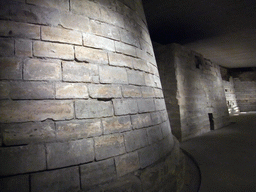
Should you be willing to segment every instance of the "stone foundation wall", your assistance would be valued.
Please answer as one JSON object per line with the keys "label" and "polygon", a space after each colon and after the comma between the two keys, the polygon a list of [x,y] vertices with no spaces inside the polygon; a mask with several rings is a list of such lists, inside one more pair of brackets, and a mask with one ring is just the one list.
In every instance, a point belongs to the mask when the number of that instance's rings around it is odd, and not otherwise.
{"label": "stone foundation wall", "polygon": [[0,85],[1,89],[0,96],[0,175],[1,191],[64,191],[89,190],[100,184],[108,183],[129,174],[148,167],[167,155],[173,148],[174,143],[163,96],[161,84],[141,1],[137,0],[95,0],[91,1],[87,0],[21,0],[17,1],[4,0],[0,1]]}

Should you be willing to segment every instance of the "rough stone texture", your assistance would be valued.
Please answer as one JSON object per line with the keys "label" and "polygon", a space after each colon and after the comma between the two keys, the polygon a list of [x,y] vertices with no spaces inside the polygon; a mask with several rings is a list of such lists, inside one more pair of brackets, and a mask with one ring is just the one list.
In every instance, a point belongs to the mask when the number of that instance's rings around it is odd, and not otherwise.
{"label": "rough stone texture", "polygon": [[113,53],[109,53],[108,55],[109,57],[109,61],[110,65],[117,66],[122,66],[130,68],[134,67],[133,66],[133,60],[135,60],[131,57],[125,55]]}
{"label": "rough stone texture", "polygon": [[154,144],[155,145],[151,145],[144,148],[140,149],[138,153],[139,155],[140,164],[141,168],[144,168],[152,164],[158,160],[159,158],[159,150],[158,145]]}
{"label": "rough stone texture", "polygon": [[32,57],[32,41],[30,40],[26,40],[16,39],[15,42],[15,54],[16,56],[27,57]]}
{"label": "rough stone texture", "polygon": [[20,176],[9,177],[0,179],[0,191],[3,192],[13,192],[17,191],[17,189],[21,192],[29,192],[29,175],[18,175]]}
{"label": "rough stone texture", "polygon": [[115,51],[115,46],[114,41],[106,38],[94,35],[88,33],[84,33],[83,36],[83,45],[87,47],[92,47],[106,50],[111,51]]}
{"label": "rough stone texture", "polygon": [[148,145],[148,141],[147,134],[145,129],[140,129],[142,130],[137,130],[128,132],[124,134],[125,143],[126,151],[128,152],[133,151],[146,146]]}
{"label": "rough stone texture", "polygon": [[158,141],[162,140],[163,136],[162,133],[161,128],[158,124],[157,126],[151,127],[147,129],[148,139],[150,144],[154,143]]}
{"label": "rough stone texture", "polygon": [[121,88],[119,86],[105,85],[90,85],[89,87],[89,91],[90,97],[95,98],[115,98],[122,97],[121,92]]}
{"label": "rough stone texture", "polygon": [[155,93],[153,88],[149,87],[143,87],[141,88],[142,96],[145,98],[149,98],[152,97],[150,98],[155,97]]}
{"label": "rough stone texture", "polygon": [[95,49],[85,47],[81,47],[77,46],[75,48],[75,58],[79,61],[91,62],[92,63],[107,64],[108,62],[108,58],[107,53],[101,50]]}
{"label": "rough stone texture", "polygon": [[138,112],[138,109],[136,100],[132,99],[114,99],[113,102],[114,107],[115,115],[121,115],[130,114],[134,114]]}
{"label": "rough stone texture", "polygon": [[0,99],[8,99],[9,97],[10,88],[10,84],[11,83],[2,81],[1,83],[0,81]]}
{"label": "rough stone texture", "polygon": [[56,86],[56,98],[88,98],[88,90],[86,84],[78,83],[57,83]]}
{"label": "rough stone texture", "polygon": [[69,1],[67,0],[43,0],[45,1],[37,0],[27,0],[26,2],[30,4],[43,6],[48,7],[56,8],[67,11],[69,10]]}
{"label": "rough stone texture", "polygon": [[1,147],[0,150],[0,176],[11,175],[20,173],[24,173],[38,171],[43,170],[46,168],[45,153],[45,149],[43,145],[27,145],[29,146],[8,147]]}
{"label": "rough stone texture", "polygon": [[152,121],[151,116],[148,112],[147,114],[143,114],[131,115],[131,119],[133,127],[134,128],[136,129],[150,126],[152,125]]}
{"label": "rough stone texture", "polygon": [[47,154],[47,168],[51,169],[54,168],[64,167],[66,166],[75,165],[88,162],[93,160],[94,158],[93,140],[91,139],[81,139],[83,140],[79,140],[61,143],[52,143],[46,144]]}
{"label": "rough stone texture", "polygon": [[128,82],[126,70],[123,68],[114,67],[108,66],[100,66],[99,68],[100,82],[103,83],[112,83],[127,84]]}
{"label": "rough stone texture", "polygon": [[0,38],[0,55],[1,57],[6,56],[6,57],[13,56],[14,54],[14,40],[12,39],[8,39]]}
{"label": "rough stone texture", "polygon": [[129,84],[138,85],[145,85],[144,73],[142,72],[130,70],[127,70],[128,80]]}
{"label": "rough stone texture", "polygon": [[106,37],[112,39],[116,40],[120,40],[120,33],[118,27],[104,23],[98,22],[100,21],[90,20],[91,31],[95,34],[97,35]]}
{"label": "rough stone texture", "polygon": [[141,92],[141,88],[136,86],[128,85],[130,86],[122,86],[122,91],[123,97],[127,98],[129,97],[133,98],[133,97],[137,98],[135,97],[141,97],[142,93]]}
{"label": "rough stone texture", "polygon": [[106,101],[108,102],[93,100],[84,101],[80,100],[82,101],[75,101],[75,109],[76,117],[79,118],[90,118],[101,117],[105,117],[112,116],[113,114],[113,109],[112,102]]}
{"label": "rough stone texture", "polygon": [[118,134],[111,134],[113,135],[109,135],[98,137],[95,138],[95,148],[96,160],[98,160],[105,159],[110,157],[119,155],[125,153],[125,149],[124,140],[123,136]]}
{"label": "rough stone texture", "polygon": [[13,58],[3,57],[1,58],[0,59],[0,79],[22,79],[22,60],[18,58]]}
{"label": "rough stone texture", "polygon": [[108,134],[112,133],[121,132],[127,131],[132,129],[131,121],[130,116],[120,116],[122,117],[118,117],[108,118],[102,119],[103,128],[104,132],[104,134]]}
{"label": "rough stone texture", "polygon": [[47,191],[51,192],[60,191],[66,192],[73,191],[78,191],[80,188],[79,172],[79,168],[77,167],[70,167],[72,168],[59,169],[61,170],[48,171],[39,173],[31,174],[31,191],[34,192],[38,191],[39,192]]}
{"label": "rough stone texture", "polygon": [[138,104],[139,112],[141,113],[146,112],[155,111],[156,107],[153,99],[138,99],[137,102],[138,100]]}
{"label": "rough stone texture", "polygon": [[0,126],[2,130],[3,134],[3,143],[8,146],[11,145],[16,145],[34,143],[39,143],[45,141],[51,141],[55,139],[55,127],[53,121],[47,120],[48,121],[40,122],[34,122],[15,124],[3,124]]}
{"label": "rough stone texture", "polygon": [[129,45],[119,42],[115,41],[115,46],[116,52],[125,54],[126,55],[134,56],[134,57],[138,56],[136,54],[136,50],[134,46]]}

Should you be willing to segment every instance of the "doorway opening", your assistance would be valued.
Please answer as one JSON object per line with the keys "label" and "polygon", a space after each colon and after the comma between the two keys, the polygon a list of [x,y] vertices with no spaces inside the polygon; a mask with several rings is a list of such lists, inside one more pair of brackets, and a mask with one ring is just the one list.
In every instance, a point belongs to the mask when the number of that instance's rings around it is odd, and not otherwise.
{"label": "doorway opening", "polygon": [[208,115],[210,123],[210,130],[214,130],[214,121],[213,114],[212,113],[208,113]]}

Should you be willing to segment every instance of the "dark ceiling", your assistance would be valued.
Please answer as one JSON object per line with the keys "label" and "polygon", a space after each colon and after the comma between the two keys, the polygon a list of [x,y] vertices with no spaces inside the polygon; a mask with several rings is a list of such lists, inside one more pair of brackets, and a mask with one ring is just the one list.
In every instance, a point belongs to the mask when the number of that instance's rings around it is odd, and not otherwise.
{"label": "dark ceiling", "polygon": [[178,43],[186,46],[202,54],[207,58],[220,65],[231,68],[242,67],[256,67],[256,0],[143,0],[144,8],[147,19],[149,29],[152,40],[161,44]]}

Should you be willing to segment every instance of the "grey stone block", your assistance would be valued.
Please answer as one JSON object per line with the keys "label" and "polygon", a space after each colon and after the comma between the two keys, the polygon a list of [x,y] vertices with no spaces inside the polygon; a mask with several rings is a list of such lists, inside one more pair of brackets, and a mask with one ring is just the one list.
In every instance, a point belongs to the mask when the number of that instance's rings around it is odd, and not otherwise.
{"label": "grey stone block", "polygon": [[133,128],[137,129],[150,126],[152,125],[152,121],[151,117],[149,113],[145,114],[143,114],[131,115],[131,119],[133,127]]}
{"label": "grey stone block", "polygon": [[155,93],[153,88],[149,87],[143,87],[141,88],[142,96],[145,98],[150,98],[155,97]]}
{"label": "grey stone block", "polygon": [[113,102],[114,107],[115,115],[121,115],[134,114],[138,112],[138,110],[137,103],[135,99],[114,99]]}
{"label": "grey stone block", "polygon": [[93,139],[83,139],[79,140],[61,143],[52,143],[46,144],[47,152],[47,168],[51,169],[54,168],[64,167],[66,166],[75,165],[88,162],[93,161],[94,157]]}
{"label": "grey stone block", "polygon": [[82,100],[80,101],[75,101],[75,109],[76,117],[79,118],[90,118],[101,117],[105,117],[112,116],[113,114],[113,106],[111,101],[104,102],[106,101],[89,100],[87,101]]}
{"label": "grey stone block", "polygon": [[136,69],[143,71],[148,72],[150,71],[148,66],[147,61],[140,59],[135,59],[134,62],[133,66],[135,70]]}
{"label": "grey stone block", "polygon": [[17,39],[15,41],[15,54],[16,56],[27,57],[32,57],[32,42],[31,40]]}
{"label": "grey stone block", "polygon": [[120,30],[121,40],[122,42],[138,47],[140,47],[139,40],[137,36],[133,33],[125,30],[123,29],[124,30]]}
{"label": "grey stone block", "polygon": [[12,39],[8,39],[0,38],[0,56],[2,57],[6,56],[5,57],[13,56],[14,54],[14,40]]}
{"label": "grey stone block", "polygon": [[79,167],[71,167],[69,168],[61,169],[52,171],[48,171],[39,173],[31,174],[31,192],[52,192],[61,191],[66,192],[75,191],[79,191],[80,187],[79,171]]}
{"label": "grey stone block", "polygon": [[123,116],[119,117],[107,118],[102,119],[103,128],[104,132],[104,134],[107,134],[121,132],[127,131],[132,129],[131,121],[130,116]]}
{"label": "grey stone block", "polygon": [[89,97],[88,92],[87,85],[82,83],[57,83],[56,86],[56,98],[81,98],[85,99]]}
{"label": "grey stone block", "polygon": [[139,71],[131,70],[127,70],[128,80],[129,84],[138,85],[145,85],[145,82],[144,73]]}
{"label": "grey stone block", "polygon": [[100,22],[95,20],[90,20],[90,24],[91,32],[94,34],[116,40],[120,40],[120,35],[119,28],[115,26],[105,23]]}
{"label": "grey stone block", "polygon": [[89,93],[92,98],[115,98],[122,97],[121,90],[122,89],[118,86],[106,85],[99,85],[91,84],[93,85],[89,85]]}
{"label": "grey stone block", "polygon": [[115,51],[115,45],[113,40],[106,38],[94,35],[88,33],[84,33],[83,36],[83,45],[87,47],[90,47],[102,49],[110,51]]}
{"label": "grey stone block", "polygon": [[160,157],[159,152],[159,148],[157,144],[153,144],[155,145],[151,145],[141,149],[138,151],[140,163],[140,167],[143,168],[144,168],[152,164],[157,161]]}
{"label": "grey stone block", "polygon": [[19,58],[13,58],[3,57],[1,58],[0,59],[0,79],[22,79],[22,60]]}
{"label": "grey stone block", "polygon": [[136,86],[129,85],[127,86],[122,86],[122,91],[123,97],[133,97],[131,98],[136,97],[141,97],[142,93],[141,95],[141,88]]}
{"label": "grey stone block", "polygon": [[160,125],[156,125],[156,126],[151,127],[147,129],[148,139],[150,144],[156,143],[156,142],[161,140],[163,139],[162,130]]}
{"label": "grey stone block", "polygon": [[92,63],[103,64],[107,64],[108,62],[108,57],[106,52],[102,50],[89,48],[80,46],[75,46],[75,58],[79,61],[83,61]]}
{"label": "grey stone block", "polygon": [[115,159],[115,163],[117,172],[117,176],[121,177],[122,176],[134,171],[138,170],[140,168],[139,161],[138,153],[136,152],[132,152],[134,153],[130,153],[120,156],[116,157]]}
{"label": "grey stone block", "polygon": [[103,83],[113,83],[124,84],[128,84],[128,80],[126,70],[125,68],[114,67],[108,66],[100,66],[99,68],[100,82]]}
{"label": "grey stone block", "polygon": [[133,62],[134,58],[124,55],[120,54],[112,53],[108,53],[109,60],[109,64],[115,66],[121,66],[131,68],[133,67]]}
{"label": "grey stone block", "polygon": [[43,145],[26,145],[28,146],[8,147],[4,147],[0,148],[0,176],[11,175],[22,173],[24,173],[38,171],[46,169],[46,164],[45,149]]}
{"label": "grey stone block", "polygon": [[10,88],[10,83],[9,82],[1,81],[0,84],[0,99],[8,99],[9,98]]}
{"label": "grey stone block", "polygon": [[155,113],[151,113],[151,117],[153,125],[160,124],[162,121],[162,116],[161,112],[153,112]]}
{"label": "grey stone block", "polygon": [[155,102],[156,110],[166,110],[165,100],[163,99],[155,99]]}
{"label": "grey stone block", "polygon": [[61,2],[57,0],[58,1],[54,0],[53,1],[51,0],[47,0],[43,1],[37,0],[27,0],[26,2],[29,4],[37,5],[41,6],[54,8],[63,10],[64,11],[69,11],[69,0],[62,0]]}
{"label": "grey stone block", "polygon": [[163,136],[164,137],[165,137],[171,134],[171,129],[169,121],[166,121],[160,125],[162,130]]}
{"label": "grey stone block", "polygon": [[97,19],[97,20],[100,19],[101,14],[100,12],[99,5],[96,4],[96,3],[89,1],[73,0],[69,2],[71,3],[70,4],[71,10],[73,13],[80,14],[84,15],[90,18]]}
{"label": "grey stone block", "polygon": [[114,161],[113,159],[109,159],[103,161],[91,163],[90,164],[82,165],[80,166],[81,180],[81,188],[84,190],[88,190],[92,188],[92,186],[98,185],[102,183],[110,181],[116,178],[116,173]]}
{"label": "grey stone block", "polygon": [[139,111],[140,113],[147,112],[151,112],[156,110],[156,107],[153,99],[139,99],[137,100]]}
{"label": "grey stone block", "polygon": [[8,146],[11,145],[16,145],[33,143],[37,143],[51,141],[55,139],[55,129],[54,122],[49,120],[42,122],[33,122],[14,124],[2,124],[0,127],[2,128],[3,132],[3,143]]}
{"label": "grey stone block", "polygon": [[136,50],[134,46],[129,45],[116,41],[115,40],[115,44],[116,52],[121,53],[126,55],[130,55],[135,57],[137,56],[136,54]]}
{"label": "grey stone block", "polygon": [[133,151],[140,148],[144,147],[148,145],[148,142],[147,133],[145,129],[140,129],[142,130],[136,130],[125,133],[124,135],[126,150],[128,152]]}
{"label": "grey stone block", "polygon": [[56,122],[56,136],[58,140],[62,140],[76,138],[83,138],[95,136],[98,136],[102,134],[101,121],[101,120],[96,119],[94,120],[78,120],[66,121],[62,121]]}
{"label": "grey stone block", "polygon": [[18,190],[20,192],[29,192],[29,176],[28,174],[26,175],[22,175],[11,177],[1,178],[0,181],[0,191],[3,192],[16,192]]}
{"label": "grey stone block", "polygon": [[125,153],[125,149],[124,140],[123,136],[118,134],[110,134],[112,135],[108,135],[94,138],[95,142],[95,148],[96,160],[98,160],[105,159],[110,157],[119,155]]}
{"label": "grey stone block", "polygon": [[101,10],[101,15],[100,20],[106,23],[113,24],[111,25],[117,26],[121,28],[124,28],[124,22],[123,15],[120,14],[106,7],[101,7],[100,12]]}

